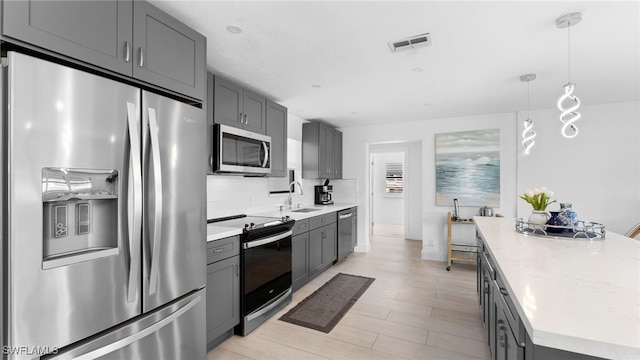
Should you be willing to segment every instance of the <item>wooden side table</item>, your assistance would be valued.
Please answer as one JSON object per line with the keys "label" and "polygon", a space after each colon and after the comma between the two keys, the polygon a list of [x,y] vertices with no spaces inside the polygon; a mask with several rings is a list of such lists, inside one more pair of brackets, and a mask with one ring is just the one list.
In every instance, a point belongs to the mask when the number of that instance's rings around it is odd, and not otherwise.
{"label": "wooden side table", "polygon": [[476,256],[468,257],[456,256],[457,253],[476,254],[477,252],[477,245],[457,244],[452,243],[451,235],[452,231],[452,225],[459,224],[474,224],[473,219],[453,220],[451,212],[448,212],[447,217],[447,271],[449,271],[451,267],[453,261],[456,261],[470,263],[477,263]]}

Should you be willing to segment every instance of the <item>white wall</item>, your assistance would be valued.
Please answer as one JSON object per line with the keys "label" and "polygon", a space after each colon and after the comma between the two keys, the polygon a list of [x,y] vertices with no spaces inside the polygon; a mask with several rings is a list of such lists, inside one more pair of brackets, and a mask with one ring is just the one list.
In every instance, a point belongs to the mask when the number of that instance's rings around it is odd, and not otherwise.
{"label": "white wall", "polygon": [[[446,214],[452,207],[435,206],[435,133],[488,129],[500,129],[501,143],[501,205],[496,210],[506,216],[516,216],[516,181],[517,135],[516,114],[491,114],[445,119],[360,127],[343,128],[344,167],[343,172],[346,177],[356,179],[361,185],[358,194],[358,202],[362,205],[358,222],[359,249],[368,248],[369,244],[369,211],[367,191],[369,148],[374,144],[381,143],[411,141],[421,149],[417,159],[418,165],[413,167],[421,167],[421,192],[419,205],[411,205],[409,211],[421,217],[422,259],[446,260]],[[461,217],[469,217],[477,213],[478,208],[461,207]],[[468,234],[462,234],[463,237],[473,237],[473,229],[469,226]],[[407,170],[411,172],[412,162],[408,160]]]}
{"label": "white wall", "polygon": [[[579,130],[578,136],[572,139],[566,139],[560,134],[561,124],[558,109],[531,111],[531,116],[537,136],[531,154],[527,156],[519,156],[518,171],[518,194],[535,187],[546,186],[555,192],[555,200],[572,203],[579,219],[603,223],[607,230],[624,234],[631,226],[640,222],[640,141],[640,102],[627,102],[603,105],[583,106],[579,109],[583,117],[575,123]],[[531,211],[530,205],[519,199],[518,204],[518,217],[527,217]],[[518,113],[518,131],[523,132],[522,121],[526,118],[527,112]],[[555,210],[560,207],[555,202],[547,210]]]}
{"label": "white wall", "polygon": [[[494,114],[386,125],[344,128],[344,174],[363,184],[358,193],[362,216],[359,216],[359,247],[369,247],[367,183],[369,149],[376,143],[411,141],[421,144],[422,184],[422,211],[415,204],[410,211],[421,211],[423,243],[422,258],[446,260],[446,212],[452,208],[435,206],[435,168],[434,137],[435,133],[498,128],[501,134],[501,205],[496,211],[508,217],[528,217],[531,207],[516,196],[530,188],[544,186],[553,189],[559,202],[570,202],[580,218],[605,224],[608,231],[623,233],[640,220],[640,102],[619,103],[587,106],[581,107],[582,119],[577,122],[580,132],[576,139],[561,138],[557,108],[531,111],[538,136],[531,155],[524,157],[520,141],[522,126],[526,113]],[[454,237],[468,238],[473,236],[473,228],[457,227]],[[461,217],[469,217],[477,213],[478,208],[460,207]]]}
{"label": "white wall", "polygon": [[404,193],[386,193],[386,167],[388,163],[404,163],[404,153],[400,152],[394,152],[390,153],[377,153],[372,154],[373,168],[373,222],[380,224],[404,224]]}

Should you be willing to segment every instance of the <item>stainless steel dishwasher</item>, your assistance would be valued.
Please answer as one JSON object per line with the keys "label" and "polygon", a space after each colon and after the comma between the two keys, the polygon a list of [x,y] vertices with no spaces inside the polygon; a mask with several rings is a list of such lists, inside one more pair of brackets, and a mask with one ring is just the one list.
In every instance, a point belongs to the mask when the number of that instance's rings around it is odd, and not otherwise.
{"label": "stainless steel dishwasher", "polygon": [[337,261],[340,261],[353,252],[354,247],[357,245],[357,207],[353,207],[338,212],[338,252]]}

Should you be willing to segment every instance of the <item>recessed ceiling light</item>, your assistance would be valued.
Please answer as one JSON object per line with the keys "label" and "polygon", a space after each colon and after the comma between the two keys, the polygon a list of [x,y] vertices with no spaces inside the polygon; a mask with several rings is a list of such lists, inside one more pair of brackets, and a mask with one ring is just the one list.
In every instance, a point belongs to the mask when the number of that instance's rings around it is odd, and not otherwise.
{"label": "recessed ceiling light", "polygon": [[418,73],[423,71],[424,70],[420,67],[416,67],[412,69],[412,72]]}
{"label": "recessed ceiling light", "polygon": [[233,34],[238,34],[242,32],[242,28],[238,26],[234,25],[230,25],[226,27],[227,31]]}
{"label": "recessed ceiling light", "polygon": [[321,85],[317,84],[313,84],[312,87],[315,88],[321,88]]}

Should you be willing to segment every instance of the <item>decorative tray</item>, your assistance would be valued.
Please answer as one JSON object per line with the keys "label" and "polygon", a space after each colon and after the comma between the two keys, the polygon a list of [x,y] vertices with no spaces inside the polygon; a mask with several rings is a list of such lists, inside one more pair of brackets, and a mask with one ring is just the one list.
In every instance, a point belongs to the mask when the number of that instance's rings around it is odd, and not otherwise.
{"label": "decorative tray", "polygon": [[529,223],[527,219],[522,218],[518,218],[515,223],[516,231],[528,235],[532,235],[551,238],[580,239],[604,239],[606,231],[604,225],[595,222],[579,221],[577,226],[572,227],[570,226],[548,225],[542,225]]}

